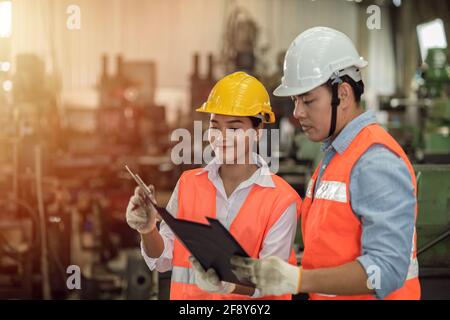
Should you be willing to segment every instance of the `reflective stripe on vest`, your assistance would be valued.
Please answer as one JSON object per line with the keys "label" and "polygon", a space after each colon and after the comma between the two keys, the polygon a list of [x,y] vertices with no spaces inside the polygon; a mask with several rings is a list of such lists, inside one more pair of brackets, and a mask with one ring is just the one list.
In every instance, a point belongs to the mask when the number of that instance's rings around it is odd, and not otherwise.
{"label": "reflective stripe on vest", "polygon": [[347,202],[347,188],[346,183],[342,182],[334,181],[320,181],[315,197],[317,199],[321,199],[340,202],[345,203]]}
{"label": "reflective stripe on vest", "polygon": [[193,269],[185,267],[173,266],[172,272],[171,281],[188,284],[195,284],[195,274]]}

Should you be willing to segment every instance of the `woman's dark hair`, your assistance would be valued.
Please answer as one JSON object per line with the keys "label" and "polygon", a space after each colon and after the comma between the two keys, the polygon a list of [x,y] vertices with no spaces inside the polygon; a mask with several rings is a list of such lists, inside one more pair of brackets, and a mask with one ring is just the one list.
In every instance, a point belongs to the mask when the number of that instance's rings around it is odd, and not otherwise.
{"label": "woman's dark hair", "polygon": [[259,127],[262,121],[262,119],[255,117],[249,117],[250,121],[251,119],[252,125],[255,128]]}

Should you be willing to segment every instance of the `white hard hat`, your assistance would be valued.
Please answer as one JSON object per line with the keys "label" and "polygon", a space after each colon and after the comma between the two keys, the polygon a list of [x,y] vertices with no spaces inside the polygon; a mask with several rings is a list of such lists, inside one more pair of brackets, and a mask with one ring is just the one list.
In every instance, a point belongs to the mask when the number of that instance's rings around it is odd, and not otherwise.
{"label": "white hard hat", "polygon": [[274,95],[282,97],[301,95],[325,83],[330,79],[337,78],[344,75],[347,75],[357,82],[361,80],[360,69],[366,67],[368,63],[358,53],[353,43],[347,35],[334,29],[325,27],[315,27],[305,31],[298,36],[292,43],[286,54],[284,62],[284,74],[281,85],[275,89]]}

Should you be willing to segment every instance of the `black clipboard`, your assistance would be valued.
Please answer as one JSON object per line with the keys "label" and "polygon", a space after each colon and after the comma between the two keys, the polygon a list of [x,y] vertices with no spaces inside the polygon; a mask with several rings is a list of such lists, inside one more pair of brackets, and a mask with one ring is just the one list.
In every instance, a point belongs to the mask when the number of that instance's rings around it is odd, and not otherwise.
{"label": "black clipboard", "polygon": [[222,281],[234,283],[254,288],[256,286],[247,279],[239,279],[231,270],[231,265],[230,261],[233,256],[250,257],[231,234],[218,220],[210,217],[205,217],[210,225],[175,218],[164,208],[158,206],[151,200],[151,191],[138,175],[133,173],[126,165],[125,167],[136,182],[142,189],[145,194],[145,199],[155,207],[161,217],[167,224],[187,250],[196,258],[205,270],[212,268],[214,269]]}
{"label": "black clipboard", "polygon": [[222,224],[219,220],[210,217],[206,217],[210,225],[175,218],[163,207],[155,206],[161,217],[174,233],[180,241],[186,248],[199,262],[205,270],[212,268],[214,269],[222,281],[234,283],[254,288],[256,285],[245,279],[239,279],[231,270],[231,266],[230,259],[235,255],[243,257],[250,257],[238,242]]}

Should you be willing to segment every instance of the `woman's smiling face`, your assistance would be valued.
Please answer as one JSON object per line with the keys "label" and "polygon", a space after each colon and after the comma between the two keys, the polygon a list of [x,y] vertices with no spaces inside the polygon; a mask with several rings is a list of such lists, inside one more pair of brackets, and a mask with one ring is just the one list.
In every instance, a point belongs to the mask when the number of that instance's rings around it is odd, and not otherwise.
{"label": "woman's smiling face", "polygon": [[250,118],[245,116],[231,116],[216,114],[211,114],[208,136],[208,139],[215,153],[216,157],[224,163],[228,164],[245,163],[249,163],[248,159],[252,159],[249,156],[253,147],[253,143],[255,142],[258,128],[255,128]]}

